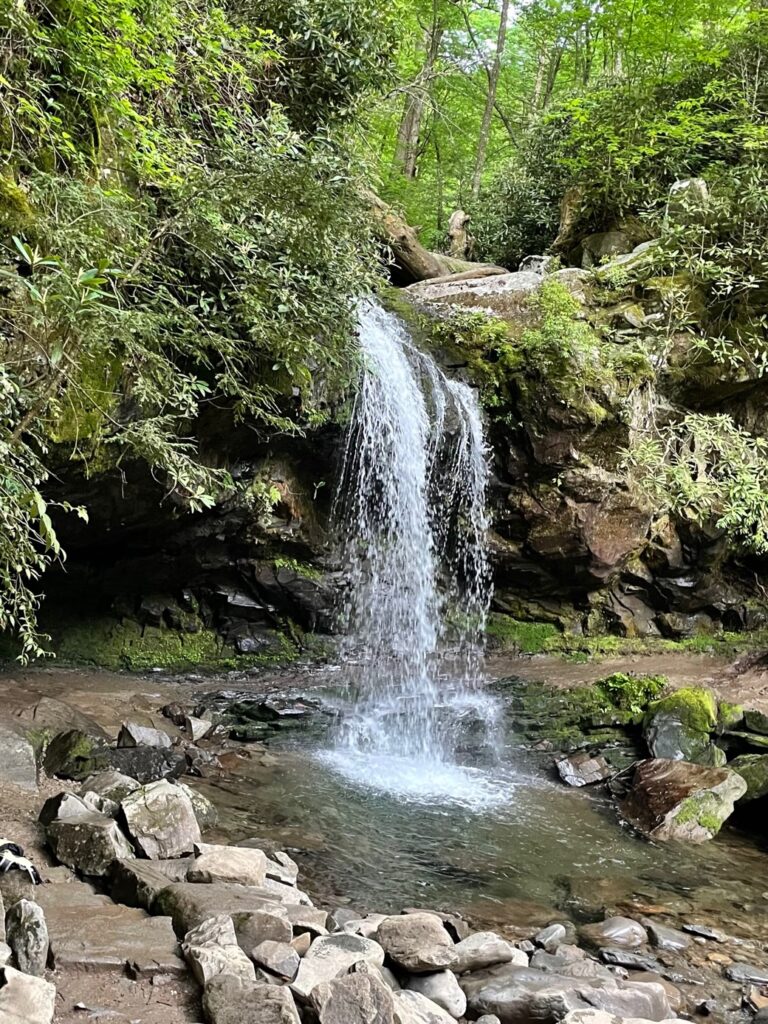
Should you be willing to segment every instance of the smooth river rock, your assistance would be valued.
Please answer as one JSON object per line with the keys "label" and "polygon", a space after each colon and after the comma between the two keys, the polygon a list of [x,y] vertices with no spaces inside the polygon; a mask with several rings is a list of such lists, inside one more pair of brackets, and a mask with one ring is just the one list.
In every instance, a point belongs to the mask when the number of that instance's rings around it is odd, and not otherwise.
{"label": "smooth river rock", "polygon": [[601,1009],[619,1017],[641,1017],[659,1022],[673,1016],[663,987],[652,984],[634,984],[606,978],[577,978],[507,965],[502,965],[462,977],[461,984],[467,998],[470,1015],[497,1014],[502,1024],[536,1024],[559,1020],[572,1010],[585,1009]]}
{"label": "smooth river rock", "polygon": [[381,924],[375,937],[392,961],[400,967],[412,973],[432,972],[454,966],[458,959],[453,941],[439,918],[426,912],[387,917]]}
{"label": "smooth river rock", "polygon": [[455,945],[454,950],[457,958],[452,968],[457,973],[476,971],[503,963],[513,963],[519,966],[528,966],[528,956],[492,931],[474,933]]}
{"label": "smooth river rock", "polygon": [[454,1018],[443,1009],[422,994],[411,990],[404,990],[393,993],[395,1009],[394,1016],[396,1024],[455,1024]]}
{"label": "smooth river rock", "polygon": [[150,859],[161,859],[177,857],[193,851],[195,844],[201,841],[200,828],[190,799],[181,788],[164,779],[144,786],[128,795],[122,802],[122,812],[130,835],[142,855]]}
{"label": "smooth river rock", "polygon": [[434,973],[410,976],[405,985],[407,990],[421,993],[444,1010],[451,1016],[457,1019],[465,1014],[467,1006],[466,997],[454,973],[448,970]]}
{"label": "smooth river rock", "polygon": [[609,918],[603,921],[582,926],[579,930],[580,938],[588,944],[595,947],[608,946],[630,949],[639,947],[647,944],[649,939],[648,933],[642,925],[630,918],[617,916]]}

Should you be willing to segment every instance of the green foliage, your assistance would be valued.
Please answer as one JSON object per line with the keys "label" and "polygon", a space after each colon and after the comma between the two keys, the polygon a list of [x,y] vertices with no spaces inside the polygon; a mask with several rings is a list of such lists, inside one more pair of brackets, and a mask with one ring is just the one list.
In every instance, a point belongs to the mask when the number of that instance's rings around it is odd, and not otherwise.
{"label": "green foliage", "polygon": [[635,715],[643,711],[651,701],[658,697],[668,684],[668,680],[665,676],[643,675],[639,676],[625,673],[615,673],[595,683],[595,686],[613,706],[620,710],[627,711]]}
{"label": "green foliage", "polygon": [[357,110],[388,75],[392,23],[371,0],[332,4],[301,0],[262,5],[170,0],[138,5],[132,0],[57,0],[50,6],[5,3],[0,11],[3,96],[0,102],[0,390],[0,626],[21,632],[25,657],[41,650],[35,626],[37,580],[53,558],[62,557],[43,494],[49,437],[72,444],[71,454],[95,470],[129,459],[143,458],[170,499],[189,512],[212,506],[234,486],[224,468],[200,456],[196,423],[209,407],[223,408],[258,431],[299,431],[324,419],[329,399],[355,376],[354,309],[357,297],[370,288],[376,268],[347,136]]}
{"label": "green foliage", "polygon": [[639,440],[625,456],[625,460],[636,482],[654,502],[660,514],[671,512],[705,526],[713,524],[746,550],[762,553],[768,551],[768,439],[751,435],[737,426],[728,414],[709,415],[691,412],[656,436]]}

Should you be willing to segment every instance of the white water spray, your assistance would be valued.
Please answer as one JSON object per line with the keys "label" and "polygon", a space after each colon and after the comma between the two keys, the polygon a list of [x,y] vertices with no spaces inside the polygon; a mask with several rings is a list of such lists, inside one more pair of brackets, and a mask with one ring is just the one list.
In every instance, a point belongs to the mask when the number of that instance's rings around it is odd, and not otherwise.
{"label": "white water spray", "polygon": [[[361,306],[359,321],[364,367],[349,432],[335,510],[343,536],[341,556],[351,580],[343,615],[348,636],[346,655],[356,699],[353,710],[341,718],[333,758],[347,765],[364,766],[367,779],[388,788],[429,790],[430,778],[453,772],[463,729],[492,717],[492,701],[481,692],[480,643],[490,598],[490,573],[486,552],[488,467],[480,413],[474,393],[464,384],[448,379],[430,356],[416,348],[400,320],[370,300]],[[407,778],[392,780],[405,764]]]}

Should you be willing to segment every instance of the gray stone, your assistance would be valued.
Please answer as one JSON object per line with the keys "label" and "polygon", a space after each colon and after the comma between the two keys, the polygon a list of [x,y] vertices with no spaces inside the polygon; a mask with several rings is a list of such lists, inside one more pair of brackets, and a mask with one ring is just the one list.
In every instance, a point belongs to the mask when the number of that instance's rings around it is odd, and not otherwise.
{"label": "gray stone", "polygon": [[661,759],[683,760],[688,762],[719,767],[725,764],[726,758],[724,751],[711,741],[710,732],[698,730],[690,726],[677,711],[669,710],[655,714],[646,728],[645,737],[650,753],[654,758]]}
{"label": "gray stone", "polygon": [[[615,1016],[602,1010],[576,1010],[568,1013],[564,1018],[562,1024],[618,1024]],[[649,1023],[641,1018],[630,1018],[623,1023],[626,1024],[647,1024]],[[678,1018],[673,1018],[665,1024],[679,1023]]]}
{"label": "gray stone", "polygon": [[534,937],[534,942],[548,952],[555,952],[560,945],[566,942],[567,936],[567,931],[564,925],[558,923],[554,923],[539,931]]}
{"label": "gray stone", "polygon": [[447,1012],[451,1016],[457,1019],[465,1014],[467,1006],[466,997],[458,982],[455,974],[451,971],[447,970],[440,972],[411,976],[404,985],[406,989],[420,993]]}
{"label": "gray stone", "polygon": [[663,841],[682,840],[698,843],[712,839],[733,811],[735,802],[746,792],[747,784],[740,775],[725,768],[712,768],[674,760],[645,760],[636,766],[629,794],[620,805],[621,812],[634,826],[652,838]]}
{"label": "gray stone", "polygon": [[360,973],[372,975],[381,980],[392,992],[401,990],[401,986],[394,974],[388,967],[375,965],[368,961],[359,961],[350,968],[350,973]]}
{"label": "gray stone", "polygon": [[202,793],[190,786],[182,782],[176,782],[177,787],[188,796],[191,802],[199,825],[202,830],[214,827],[218,821],[218,811],[212,802]]}
{"label": "gray stone", "polygon": [[272,911],[279,907],[272,896],[264,890],[252,887],[223,883],[216,883],[205,885],[187,882],[171,883],[159,893],[155,900],[153,912],[166,914],[171,917],[177,934],[182,935],[208,918],[221,912],[233,916],[239,913],[266,910]]}
{"label": "gray stone", "polygon": [[99,813],[88,811],[86,815],[71,818],[54,820],[48,827],[46,833],[48,842],[58,861],[91,876],[102,876],[109,873],[113,861],[133,857],[134,850],[115,820]]}
{"label": "gray stone", "polygon": [[0,725],[0,781],[12,784],[26,790],[37,791],[37,766],[33,746],[27,738],[5,725]]}
{"label": "gray stone", "polygon": [[605,758],[601,755],[592,756],[587,751],[581,751],[559,759],[556,763],[557,770],[563,781],[572,786],[577,787],[594,784],[605,780],[612,775],[613,771]]}
{"label": "gray stone", "polygon": [[632,249],[632,240],[624,231],[606,231],[592,234],[583,239],[581,244],[582,254],[582,267],[587,269],[600,264],[608,257],[631,253]]}
{"label": "gray stone", "polygon": [[207,735],[213,727],[213,723],[208,720],[199,718],[192,716],[186,716],[184,720],[184,727],[188,737],[193,743],[196,743]]}
{"label": "gray stone", "polygon": [[426,912],[388,917],[381,924],[377,933],[377,940],[393,962],[411,973],[432,972],[453,966],[457,960],[454,943],[439,918]]}
{"label": "gray stone", "polygon": [[141,783],[135,779],[118,771],[111,769],[88,776],[84,781],[80,790],[81,795],[87,792],[92,792],[113,801],[119,803],[127,796],[141,787]]}
{"label": "gray stone", "polygon": [[356,919],[345,923],[342,930],[348,933],[361,935],[367,938],[375,938],[378,928],[385,919],[387,915],[375,914],[369,914],[364,918]]}
{"label": "gray stone", "polygon": [[82,801],[89,809],[105,815],[109,817],[116,818],[120,809],[120,805],[114,801],[107,798],[91,792],[86,792],[81,797]]}
{"label": "gray stone", "polygon": [[706,925],[695,922],[688,922],[682,925],[683,931],[690,934],[722,944],[728,941],[728,936],[723,932]]}
{"label": "gray stone", "polygon": [[272,856],[267,858],[267,867],[266,871],[267,877],[285,884],[293,886],[297,884],[299,871],[298,866],[289,855],[282,851],[276,851]]}
{"label": "gray stone", "polygon": [[91,808],[78,796],[69,792],[62,792],[47,799],[43,805],[38,816],[38,821],[46,827],[57,819],[69,819],[86,817],[95,808]]}
{"label": "gray stone", "polygon": [[305,956],[311,945],[313,937],[309,932],[302,932],[290,939],[290,944],[296,951],[300,957]]}
{"label": "gray stone", "polygon": [[124,722],[118,735],[117,744],[118,748],[132,748],[144,746],[149,747],[170,749],[173,744],[170,736],[163,731],[133,723]]}
{"label": "gray stone", "polygon": [[742,984],[764,985],[768,984],[768,968],[764,967],[761,968],[742,963],[733,963],[726,967],[725,973],[727,978],[732,981]]}
{"label": "gray stone", "polygon": [[294,948],[287,942],[264,940],[252,949],[251,958],[257,965],[262,967],[274,974],[289,981],[294,979],[298,971],[301,958]]}
{"label": "gray stone", "polygon": [[520,966],[528,966],[528,956],[521,950],[516,948],[494,932],[477,932],[456,944],[454,948],[457,958],[452,969],[459,974],[484,969],[498,964],[510,962]]}
{"label": "gray stone", "polygon": [[349,907],[340,907],[334,909],[328,914],[327,927],[329,932],[339,931],[343,929],[343,926],[346,922],[358,919],[362,916]]}
{"label": "gray stone", "polygon": [[318,908],[299,905],[285,905],[285,912],[288,919],[292,924],[295,931],[308,931],[314,936],[318,936],[328,934],[329,915],[324,911]]}
{"label": "gray stone", "polygon": [[4,941],[0,941],[0,968],[10,963],[13,954],[10,946]]}
{"label": "gray stone", "polygon": [[115,861],[112,865],[109,878],[111,897],[117,902],[133,907],[141,907],[149,912],[152,908],[158,895],[172,883],[186,880],[187,862],[179,859],[149,860],[131,858]]}
{"label": "gray stone", "polygon": [[664,988],[651,984],[633,984],[609,978],[576,978],[506,965],[462,977],[461,984],[467,996],[470,1016],[492,1013],[498,1016],[502,1024],[530,1024],[534,1022],[559,1020],[572,1010],[585,1009],[601,1009],[620,1017],[638,1017],[658,1021],[669,1019],[672,1015]]}
{"label": "gray stone", "polygon": [[49,946],[49,938],[44,913],[39,904],[26,899],[21,899],[8,910],[6,917],[6,926],[7,942],[13,953],[16,965],[23,973],[39,977],[43,976],[47,965]]}
{"label": "gray stone", "polygon": [[454,1018],[443,1009],[420,993],[408,989],[393,993],[395,1024],[454,1024]]}
{"label": "gray stone", "polygon": [[666,215],[666,221],[677,224],[689,224],[700,223],[704,220],[706,212],[709,206],[709,191],[705,179],[697,177],[675,181],[670,187]]}
{"label": "gray stone", "polygon": [[297,903],[309,906],[313,905],[311,900],[307,893],[294,886],[288,885],[270,877],[266,877],[263,883],[263,888],[270,892],[278,899],[282,902],[288,904],[295,904]]}
{"label": "gray stone", "polygon": [[237,976],[222,974],[212,979],[208,984],[203,995],[203,1006],[207,1020],[212,1024],[300,1024],[300,1019],[291,993],[288,988],[247,981]]}
{"label": "gray stone", "polygon": [[378,943],[372,940],[349,934],[335,934],[316,938],[306,955],[301,961],[297,975],[291,986],[295,995],[304,1000],[308,999],[316,985],[333,979],[347,973],[352,966],[359,961],[365,960],[381,967],[384,962],[384,951]]}
{"label": "gray stone", "polygon": [[0,1021],[4,1024],[51,1024],[54,1015],[56,991],[54,985],[43,979],[24,974],[6,965],[0,969]]}
{"label": "gray stone", "polygon": [[206,920],[186,934],[182,947],[183,952],[198,983],[204,987],[214,978],[222,974],[234,976],[247,981],[255,981],[254,966],[238,945],[232,920],[228,915],[220,914]]}
{"label": "gray stone", "polygon": [[636,948],[647,944],[649,939],[648,933],[642,925],[630,918],[617,916],[608,918],[604,921],[583,926],[579,930],[580,939],[585,942],[595,947],[599,947],[608,945],[628,949]]}
{"label": "gray stone", "polygon": [[201,841],[200,829],[190,799],[179,787],[166,780],[160,780],[142,787],[127,796],[122,803],[122,812],[130,835],[140,853],[151,859],[166,859],[192,852],[195,844]]}
{"label": "gray stone", "polygon": [[283,909],[276,906],[273,910],[243,912],[231,914],[234,923],[238,944],[247,953],[267,940],[280,943],[290,943],[293,937],[293,928]]}
{"label": "gray stone", "polygon": [[485,1014],[477,1019],[476,1024],[501,1024],[498,1017],[492,1014]]}
{"label": "gray stone", "polygon": [[660,972],[664,969],[660,962],[652,956],[630,951],[619,947],[606,947],[599,950],[600,958],[607,964],[623,967],[629,970],[642,971]]}
{"label": "gray stone", "polygon": [[320,1024],[394,1024],[394,1004],[392,992],[381,980],[372,975],[356,973],[321,983],[314,988],[310,999]]}
{"label": "gray stone", "polygon": [[691,941],[685,933],[647,918],[644,923],[653,946],[661,951],[678,952],[690,947]]}
{"label": "gray stone", "polygon": [[196,856],[190,863],[186,878],[191,882],[204,883],[221,882],[260,887],[265,884],[267,859],[262,850],[230,846],[196,843],[194,848]]}

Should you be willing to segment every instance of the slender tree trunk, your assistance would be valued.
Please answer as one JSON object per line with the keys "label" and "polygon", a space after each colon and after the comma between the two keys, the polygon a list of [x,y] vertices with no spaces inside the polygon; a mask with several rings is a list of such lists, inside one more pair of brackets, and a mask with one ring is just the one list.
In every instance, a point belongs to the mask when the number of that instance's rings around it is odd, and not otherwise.
{"label": "slender tree trunk", "polygon": [[426,34],[425,45],[426,54],[424,64],[406,96],[404,108],[399,128],[393,166],[394,170],[408,178],[416,178],[419,149],[419,140],[424,113],[430,96],[431,84],[434,76],[444,29],[434,22],[432,26]]}
{"label": "slender tree trunk", "polygon": [[496,97],[506,36],[507,24],[510,4],[510,0],[502,0],[499,29],[496,48],[492,65],[488,72],[488,89],[478,142],[471,189],[472,199],[476,200],[479,194],[483,171],[486,159],[493,114],[496,103]]}

